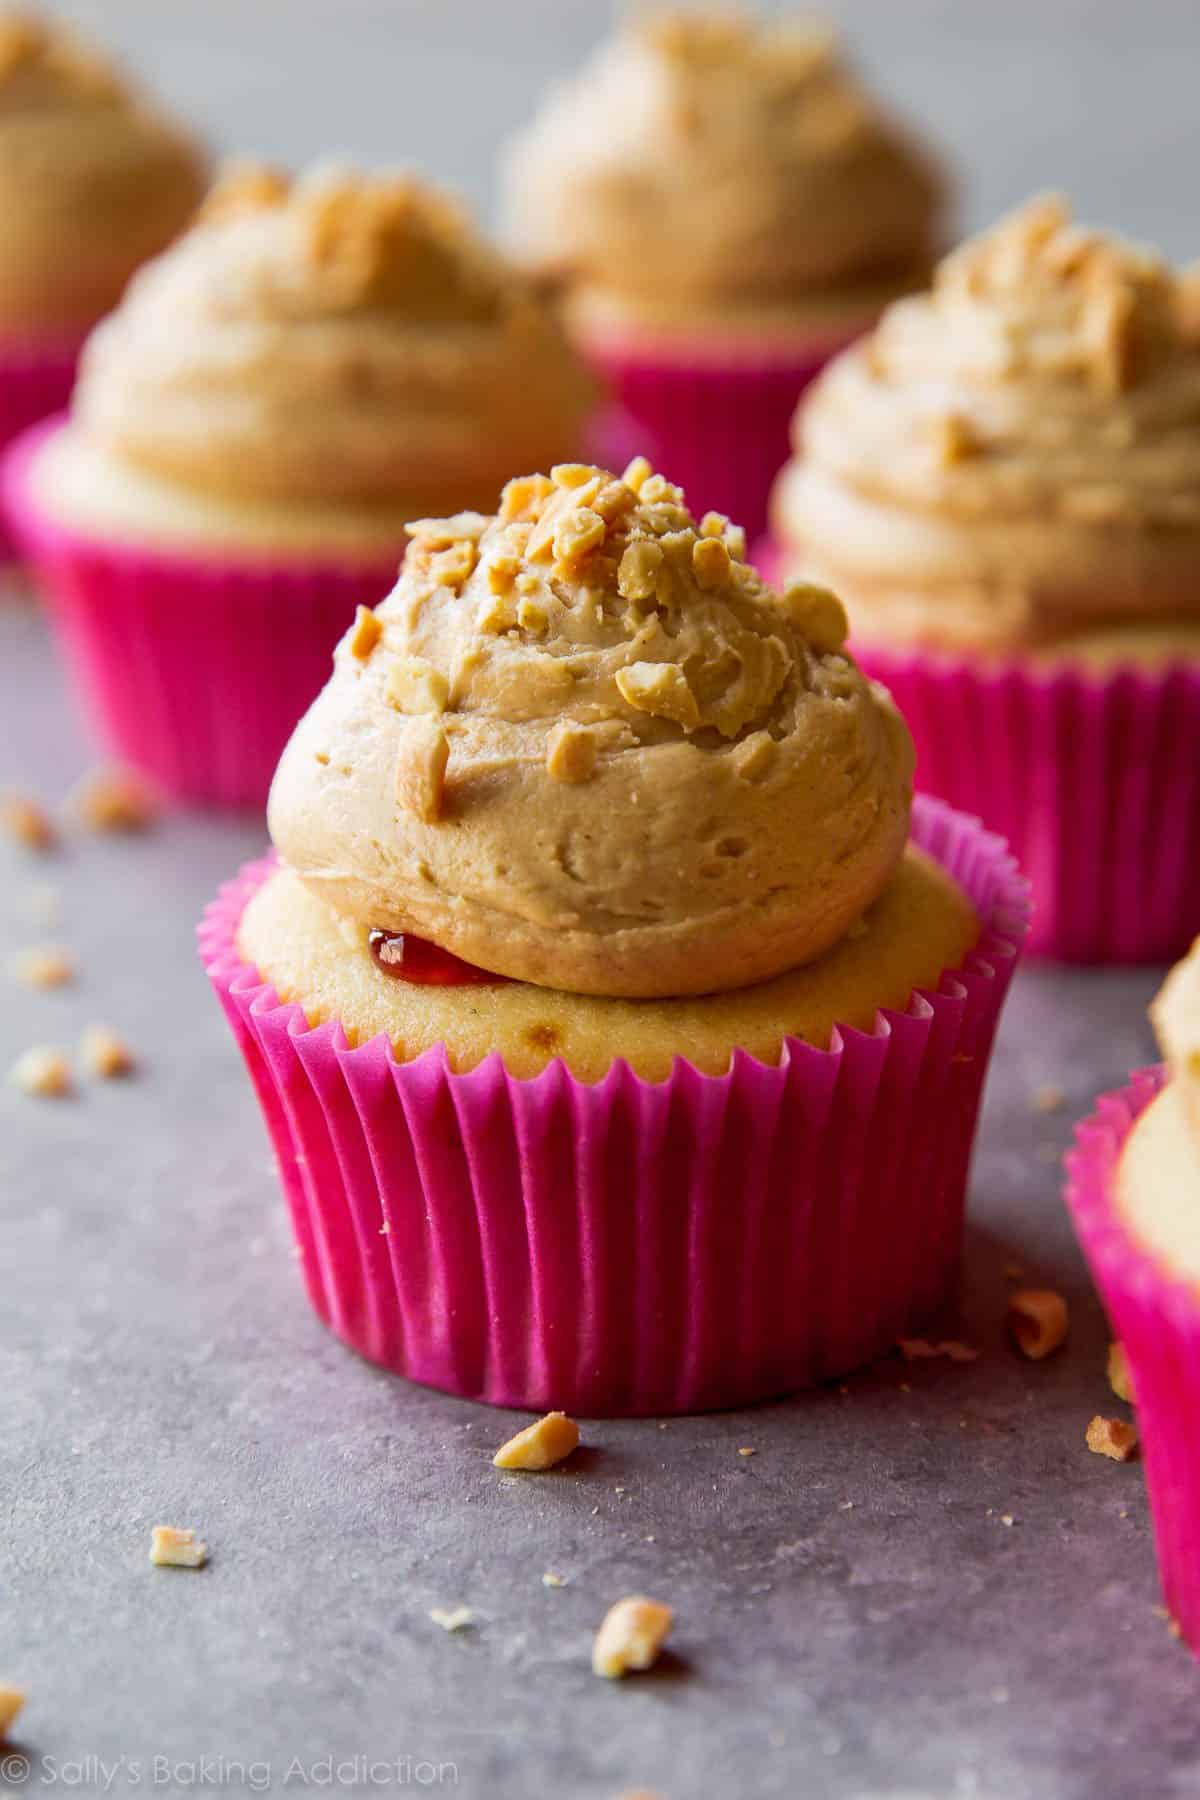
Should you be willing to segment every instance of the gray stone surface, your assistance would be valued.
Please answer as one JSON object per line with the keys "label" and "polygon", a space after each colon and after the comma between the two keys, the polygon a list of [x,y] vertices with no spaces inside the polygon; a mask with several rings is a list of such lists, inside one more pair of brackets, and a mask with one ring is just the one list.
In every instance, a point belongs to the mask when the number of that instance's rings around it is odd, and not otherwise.
{"label": "gray stone surface", "polygon": [[[57,995],[2,988],[0,1067],[32,1041],[70,1041],[97,1016],[125,1032],[145,1058],[140,1077],[55,1104],[0,1091],[0,1494],[0,1672],[32,1692],[19,1737],[34,1792],[68,1784],[75,1758],[86,1791],[304,1790],[333,1755],[337,1792],[418,1785],[417,1761],[453,1763],[463,1793],[601,1799],[644,1785],[673,1800],[706,1794],[900,1800],[957,1795],[1007,1800],[1185,1795],[1200,1788],[1198,1672],[1154,1611],[1157,1595],[1141,1473],[1086,1453],[1086,1420],[1113,1403],[1102,1374],[1107,1333],[1064,1219],[1056,1160],[1075,1114],[1152,1052],[1142,1014],[1155,974],[1023,971],[1003,1026],[973,1187],[963,1330],[984,1352],[974,1366],[887,1363],[838,1387],[740,1414],[590,1426],[586,1451],[545,1478],[498,1475],[489,1457],[516,1418],[412,1388],[362,1364],[323,1331],[303,1299],[262,1128],[236,1053],[193,954],[193,923],[219,881],[261,845],[261,826],[177,818],[143,841],[77,840],[44,862],[0,846],[0,954],[41,938],[36,889],[56,886],[83,982]],[[86,764],[36,613],[7,603],[0,612],[1,775],[57,799]],[[589,1674],[589,1636],[611,1599],[636,1589],[670,1600],[679,1614],[672,1655],[655,1674],[615,1688]],[[1071,1347],[1046,1366],[1026,1365],[1002,1341],[1005,1267],[1013,1259],[1072,1298]],[[160,1520],[197,1526],[214,1552],[202,1574],[154,1570],[145,1561],[149,1527]],[[478,1623],[453,1637],[429,1621],[428,1608],[466,1603]],[[1067,1090],[1062,1114],[1039,1116],[1030,1097],[1046,1081]]]}

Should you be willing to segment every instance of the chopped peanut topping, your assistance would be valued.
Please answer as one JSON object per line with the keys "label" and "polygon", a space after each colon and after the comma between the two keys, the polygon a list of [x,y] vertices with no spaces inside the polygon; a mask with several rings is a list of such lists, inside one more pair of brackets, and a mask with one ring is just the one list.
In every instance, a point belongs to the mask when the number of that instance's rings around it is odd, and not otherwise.
{"label": "chopped peanut topping", "polygon": [[759,779],[766,773],[775,757],[775,744],[768,731],[752,733],[735,751],[733,760],[738,774],[742,779],[751,781]]}
{"label": "chopped peanut topping", "polygon": [[580,1436],[577,1424],[561,1411],[552,1411],[511,1438],[496,1452],[493,1461],[495,1467],[508,1470],[543,1471],[562,1461],[578,1447]]}
{"label": "chopped peanut topping", "polygon": [[553,779],[568,782],[584,782],[594,773],[598,751],[597,741],[593,732],[563,720],[553,728],[549,736],[546,761],[547,771]]}
{"label": "chopped peanut topping", "polygon": [[471,1609],[464,1605],[451,1609],[437,1607],[429,1610],[430,1619],[448,1633],[455,1633],[474,1623],[474,1615]]}
{"label": "chopped peanut topping", "polygon": [[592,1666],[594,1674],[609,1679],[619,1679],[631,1671],[645,1671],[655,1663],[672,1626],[673,1616],[671,1608],[643,1596],[629,1596],[617,1602],[610,1608],[595,1637],[592,1654]]}
{"label": "chopped peanut topping", "polygon": [[33,1097],[60,1098],[68,1096],[72,1091],[73,1084],[69,1061],[61,1051],[49,1046],[36,1046],[27,1050],[19,1057],[10,1074],[11,1081],[26,1094]]}
{"label": "chopped peanut topping", "polygon": [[1135,1392],[1132,1374],[1123,1345],[1117,1341],[1109,1344],[1107,1356],[1106,1371],[1109,1384],[1115,1396],[1129,1404],[1135,1404]]}
{"label": "chopped peanut topping", "polygon": [[206,1563],[208,1556],[208,1546],[197,1539],[194,1529],[165,1526],[155,1526],[152,1532],[152,1542],[149,1554],[150,1560],[154,1565],[198,1569]]}
{"label": "chopped peanut topping", "polygon": [[449,755],[449,744],[445,730],[432,719],[416,717],[409,723],[397,766],[396,793],[399,804],[426,823],[436,822],[441,814],[446,769]]}
{"label": "chopped peanut topping", "polygon": [[83,779],[75,791],[73,803],[81,822],[90,829],[103,834],[137,833],[146,830],[154,821],[157,810],[146,788],[137,777],[118,768],[97,770]]}
{"label": "chopped peanut topping", "polygon": [[449,684],[445,675],[426,660],[418,657],[402,657],[395,662],[389,671],[385,688],[386,699],[400,711],[411,714],[441,714],[445,709],[449,695]]}
{"label": "chopped peanut topping", "polygon": [[597,472],[591,465],[581,463],[557,464],[551,468],[551,480],[556,486],[567,489],[574,489],[582,487],[592,482]]}
{"label": "chopped peanut topping", "polygon": [[1054,1290],[1016,1289],[1009,1298],[1007,1314],[1008,1328],[1021,1352],[1030,1360],[1042,1360],[1060,1347],[1065,1340],[1068,1329],[1068,1310],[1066,1300]]}
{"label": "chopped peanut topping", "polygon": [[1136,1430],[1132,1425],[1122,1420],[1096,1415],[1088,1425],[1086,1435],[1087,1446],[1090,1451],[1120,1462],[1128,1461],[1135,1453],[1138,1441]]}
{"label": "chopped peanut topping", "polygon": [[27,1697],[23,1691],[7,1684],[0,1683],[0,1743],[5,1739],[23,1708]]}
{"label": "chopped peanut topping", "polygon": [[784,601],[799,630],[806,636],[817,652],[833,652],[843,649],[849,630],[848,620],[842,602],[831,590],[812,583],[794,583],[785,590]]}
{"label": "chopped peanut topping", "polygon": [[554,483],[545,476],[536,474],[511,479],[502,491],[498,516],[502,523],[532,522],[537,519],[546,500],[554,489]]}
{"label": "chopped peanut topping", "polygon": [[729,580],[731,558],[722,538],[700,536],[693,545],[692,554],[693,568],[698,582],[702,588],[720,587]]}
{"label": "chopped peanut topping", "polygon": [[28,949],[19,953],[12,961],[12,970],[16,979],[26,986],[37,989],[51,989],[68,985],[76,979],[77,967],[67,952],[57,947],[47,946]]}
{"label": "chopped peanut topping", "polygon": [[8,794],[0,802],[0,826],[13,841],[33,850],[45,851],[54,847],[57,841],[57,833],[48,813],[38,802],[29,797],[18,794]]}
{"label": "chopped peanut topping", "polygon": [[682,669],[678,665],[669,663],[635,662],[617,671],[615,681],[618,690],[629,705],[639,711],[676,722],[688,730],[695,729],[700,719],[699,708]]}
{"label": "chopped peanut topping", "polygon": [[348,638],[348,647],[351,654],[362,661],[368,659],[383,635],[383,625],[372,610],[360,604],[356,610],[355,621]]}
{"label": "chopped peanut topping", "polygon": [[943,466],[951,466],[972,456],[979,447],[973,426],[969,420],[959,413],[948,413],[939,416],[934,423],[935,441],[938,458]]}
{"label": "chopped peanut topping", "polygon": [[652,466],[644,456],[637,456],[630,461],[622,475],[623,484],[636,494],[640,494],[642,487],[652,474]]}
{"label": "chopped peanut topping", "polygon": [[641,539],[629,543],[623,551],[618,567],[617,580],[618,591],[623,598],[635,601],[652,600],[655,596],[657,580],[663,565],[663,551],[656,541]]}
{"label": "chopped peanut topping", "polygon": [[136,1066],[134,1054],[125,1041],[103,1025],[92,1025],[83,1032],[80,1047],[80,1056],[85,1069],[95,1078],[105,1080],[115,1079],[132,1073]]}
{"label": "chopped peanut topping", "polygon": [[567,514],[555,531],[552,541],[557,573],[568,577],[575,572],[590,553],[605,541],[606,521],[588,506],[579,506]]}

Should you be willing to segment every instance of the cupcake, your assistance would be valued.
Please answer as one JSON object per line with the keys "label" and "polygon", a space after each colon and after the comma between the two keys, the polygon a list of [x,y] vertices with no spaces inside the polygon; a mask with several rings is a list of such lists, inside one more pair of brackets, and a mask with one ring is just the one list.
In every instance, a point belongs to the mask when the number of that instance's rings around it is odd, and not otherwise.
{"label": "cupcake", "polygon": [[63,28],[12,12],[0,13],[0,371],[0,444],[67,403],[83,335],[117,302],[132,272],[176,237],[200,201],[205,183],[204,159],[195,140],[126,83],[109,63]]}
{"label": "cupcake", "polygon": [[289,731],[326,677],[332,648],[361,603],[374,603],[391,588],[411,520],[492,506],[510,467],[572,453],[584,431],[592,384],[542,299],[477,236],[455,203],[411,179],[322,170],[294,182],[267,169],[238,168],[220,185],[191,231],[135,281],[122,305],[88,340],[70,416],[40,427],[11,450],[4,478],[10,513],[45,585],[76,682],[104,744],[182,800],[261,806]]}
{"label": "cupcake", "polygon": [[1077,961],[1161,960],[1180,953],[1200,926],[1200,860],[1192,853],[1200,820],[1200,348],[1187,324],[1176,279],[1157,257],[1073,225],[1061,200],[1037,200],[943,262],[928,294],[894,304],[873,334],[832,363],[797,413],[795,456],[774,490],[775,552],[786,572],[835,582],[848,607],[856,655],[892,689],[916,739],[918,785],[981,816],[1012,843],[1034,886],[1032,949]]}
{"label": "cupcake", "polygon": [[210,910],[201,934],[205,962],[251,1070],[277,1152],[311,1298],[322,1317],[360,1353],[418,1381],[497,1403],[609,1414],[687,1410],[749,1401],[836,1373],[880,1351],[939,1306],[956,1274],[969,1148],[992,1035],[1023,930],[1023,884],[999,841],[934,801],[910,814],[911,742],[896,710],[845,655],[841,606],[817,587],[771,592],[743,557],[743,535],[716,513],[695,522],[678,489],[639,463],[619,478],[580,464],[509,482],[495,514],[420,523],[395,591],[341,640],[332,679],[296,730],[273,783],[269,814],[276,854],[243,870]]}
{"label": "cupcake", "polygon": [[520,257],[565,288],[568,318],[579,342],[611,385],[617,404],[602,433],[609,447],[633,440],[676,471],[697,510],[720,503],[755,537],[763,530],[768,485],[787,455],[787,426],[798,394],[832,352],[870,325],[889,298],[924,282],[942,233],[943,181],[930,157],[893,122],[845,65],[829,32],[808,26],[681,12],[634,20],[572,81],[561,86],[509,152],[506,185],[509,236]]}
{"label": "cupcake", "polygon": [[1130,1372],[1167,1607],[1193,1649],[1200,1655],[1200,1459],[1195,1440],[1195,1421],[1200,1412],[1200,938],[1171,974],[1151,1011],[1166,1065],[1138,1073],[1126,1089],[1104,1097],[1096,1114],[1077,1129],[1077,1147],[1069,1160],[1068,1199],[1082,1244]]}

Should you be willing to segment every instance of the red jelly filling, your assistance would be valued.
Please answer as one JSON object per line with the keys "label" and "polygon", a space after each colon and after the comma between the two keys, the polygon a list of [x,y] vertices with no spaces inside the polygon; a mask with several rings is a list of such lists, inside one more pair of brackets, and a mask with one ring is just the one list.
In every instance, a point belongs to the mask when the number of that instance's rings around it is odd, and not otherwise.
{"label": "red jelly filling", "polygon": [[374,928],[369,934],[369,949],[378,967],[389,976],[418,985],[496,985],[505,983],[508,978],[486,971],[411,933],[392,933]]}

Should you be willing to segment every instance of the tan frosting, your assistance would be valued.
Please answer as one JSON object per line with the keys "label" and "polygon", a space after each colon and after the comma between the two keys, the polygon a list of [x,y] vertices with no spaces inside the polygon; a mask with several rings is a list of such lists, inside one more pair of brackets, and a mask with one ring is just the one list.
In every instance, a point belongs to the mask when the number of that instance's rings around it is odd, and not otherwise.
{"label": "tan frosting", "polygon": [[12,12],[0,14],[0,330],[33,337],[82,331],[115,304],[135,267],[160,250],[181,230],[201,198],[205,181],[204,160],[196,141],[129,88],[109,63],[61,28]]}
{"label": "tan frosting", "polygon": [[1177,1089],[1181,1106],[1191,1128],[1197,1148],[1200,1153],[1200,941],[1198,937],[1187,956],[1172,969],[1151,1008],[1151,1016],[1162,1051]]}
{"label": "tan frosting", "polygon": [[524,259],[658,312],[671,301],[679,308],[756,306],[792,301],[817,289],[898,277],[926,267],[937,241],[942,182],[925,155],[886,117],[841,60],[828,30],[792,23],[760,24],[721,14],[670,13],[632,23],[573,80],[561,86],[509,152],[506,183],[509,235]]}
{"label": "tan frosting", "polygon": [[1037,200],[943,261],[929,294],[892,305],[872,336],[839,357],[820,378],[796,416],[797,457],[777,483],[773,510],[777,534],[800,552],[806,569],[839,585],[862,636],[975,650],[1035,647],[1096,627],[1200,617],[1200,351],[1184,327],[1177,283],[1158,258],[1073,225],[1060,199]]}
{"label": "tan frosting", "polygon": [[294,182],[272,170],[238,169],[220,186],[194,228],[166,255],[141,273],[118,311],[93,334],[85,353],[74,409],[76,428],[108,455],[191,489],[241,499],[388,504],[401,494],[441,495],[441,504],[492,504],[508,469],[572,452],[591,398],[591,386],[544,301],[477,236],[455,203],[411,179],[320,170]]}
{"label": "tan frosting", "polygon": [[633,998],[738,988],[809,960],[839,940],[884,888],[907,839],[912,742],[886,694],[870,685],[842,650],[846,618],[831,593],[801,586],[776,596],[744,561],[741,534],[715,513],[695,525],[678,490],[639,463],[621,480],[579,464],[509,483],[498,516],[419,522],[396,591],[372,614],[364,611],[337,651],[333,678],[296,731],[279,767],[270,802],[271,835],[307,885],[360,924],[416,932],[482,967],[546,987]]}

